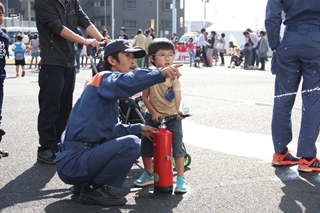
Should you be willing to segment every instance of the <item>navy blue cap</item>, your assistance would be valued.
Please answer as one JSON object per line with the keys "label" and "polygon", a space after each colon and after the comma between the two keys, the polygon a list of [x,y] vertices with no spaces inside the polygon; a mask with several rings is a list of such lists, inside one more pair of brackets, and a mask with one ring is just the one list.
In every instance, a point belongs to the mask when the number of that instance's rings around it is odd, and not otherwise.
{"label": "navy blue cap", "polygon": [[144,51],[141,47],[135,46],[137,47],[133,47],[128,40],[122,39],[117,39],[107,44],[104,51],[104,57],[105,59],[109,56],[117,52],[131,52],[133,53],[135,58],[141,58],[145,56],[146,54],[145,49]]}

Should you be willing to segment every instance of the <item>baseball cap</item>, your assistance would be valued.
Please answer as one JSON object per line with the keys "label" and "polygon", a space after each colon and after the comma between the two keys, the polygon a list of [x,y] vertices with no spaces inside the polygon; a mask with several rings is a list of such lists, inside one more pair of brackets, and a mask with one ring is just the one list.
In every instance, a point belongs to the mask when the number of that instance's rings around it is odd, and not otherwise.
{"label": "baseball cap", "polygon": [[133,53],[135,58],[141,58],[145,56],[146,54],[145,49],[144,51],[141,47],[135,46],[137,47],[132,47],[132,46],[128,40],[122,39],[117,39],[107,44],[104,51],[104,57],[105,59],[109,56],[117,52],[131,52]]}

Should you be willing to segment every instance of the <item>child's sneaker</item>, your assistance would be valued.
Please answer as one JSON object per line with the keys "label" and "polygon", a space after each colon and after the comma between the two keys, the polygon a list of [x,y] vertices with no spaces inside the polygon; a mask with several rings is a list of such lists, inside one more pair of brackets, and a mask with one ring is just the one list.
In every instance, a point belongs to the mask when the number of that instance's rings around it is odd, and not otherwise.
{"label": "child's sneaker", "polygon": [[176,182],[176,187],[174,191],[176,193],[186,193],[187,191],[185,180],[182,176],[178,176]]}
{"label": "child's sneaker", "polygon": [[142,175],[141,174],[140,178],[134,181],[134,185],[137,186],[143,186],[150,185],[154,184],[154,175],[150,176],[147,172],[144,171]]}
{"label": "child's sneaker", "polygon": [[298,171],[307,172],[320,172],[320,161],[319,159],[315,157],[310,161],[305,160],[307,159],[300,158],[298,167]]}
{"label": "child's sneaker", "polygon": [[299,159],[295,157],[292,155],[290,150],[288,150],[284,155],[275,153],[274,152],[272,164],[275,165],[280,166],[295,165],[299,163]]}

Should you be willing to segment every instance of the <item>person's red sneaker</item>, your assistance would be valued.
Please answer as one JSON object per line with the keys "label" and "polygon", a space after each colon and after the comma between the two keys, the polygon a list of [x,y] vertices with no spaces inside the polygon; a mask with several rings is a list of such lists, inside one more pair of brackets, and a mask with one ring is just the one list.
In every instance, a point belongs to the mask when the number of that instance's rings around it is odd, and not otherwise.
{"label": "person's red sneaker", "polygon": [[282,166],[295,165],[299,163],[299,159],[295,157],[292,155],[290,150],[288,150],[284,155],[280,154],[274,153],[273,157],[272,164],[278,166]]}
{"label": "person's red sneaker", "polygon": [[298,167],[298,171],[307,172],[320,172],[320,161],[319,159],[315,157],[310,161],[305,160],[307,159],[300,158]]}

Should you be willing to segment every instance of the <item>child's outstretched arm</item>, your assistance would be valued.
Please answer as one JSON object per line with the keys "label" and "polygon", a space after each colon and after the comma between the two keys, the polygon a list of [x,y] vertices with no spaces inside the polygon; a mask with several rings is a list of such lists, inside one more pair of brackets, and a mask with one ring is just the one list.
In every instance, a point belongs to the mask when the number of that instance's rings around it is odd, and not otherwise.
{"label": "child's outstretched arm", "polygon": [[159,121],[158,122],[158,117],[162,115],[156,111],[150,102],[150,89],[148,88],[149,89],[145,89],[142,93],[142,99],[145,105],[151,114],[152,115],[152,119],[154,123],[158,123]]}

